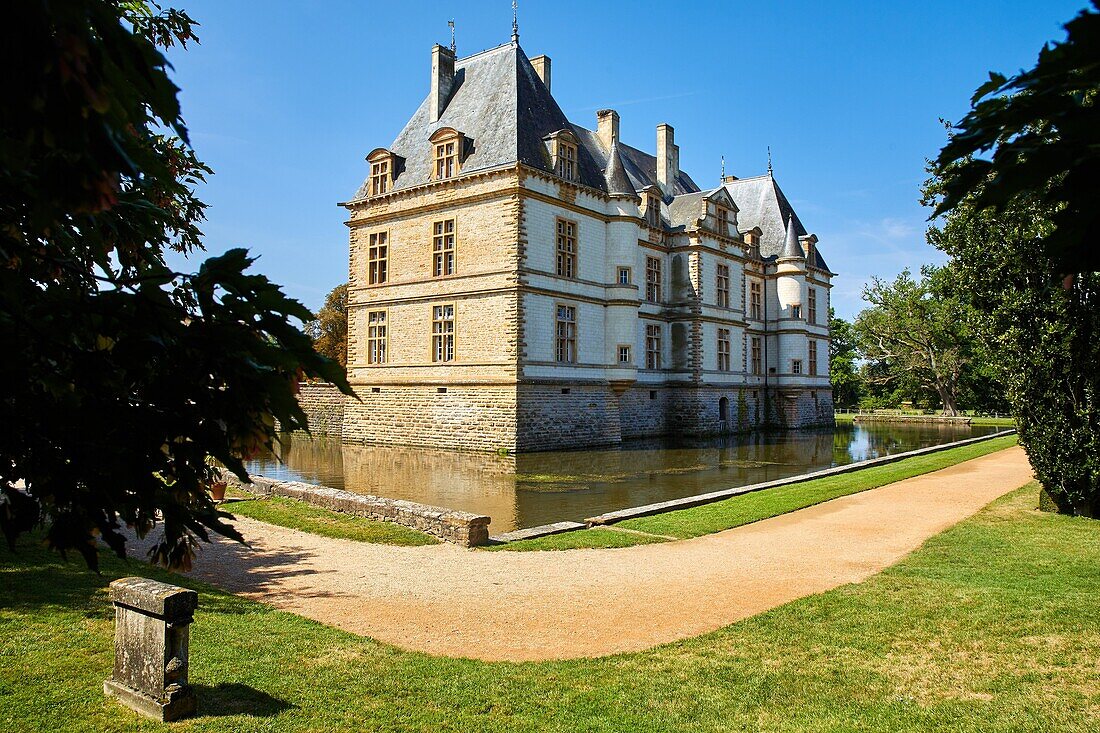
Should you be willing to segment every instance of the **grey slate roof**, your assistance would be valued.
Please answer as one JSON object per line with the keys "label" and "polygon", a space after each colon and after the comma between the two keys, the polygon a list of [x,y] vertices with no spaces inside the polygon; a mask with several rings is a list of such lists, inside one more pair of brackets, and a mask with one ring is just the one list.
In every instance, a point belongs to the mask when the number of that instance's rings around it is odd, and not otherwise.
{"label": "grey slate roof", "polygon": [[804,258],[805,254],[799,241],[795,226],[792,212],[788,217],[787,229],[783,248],[779,256],[781,258]]}
{"label": "grey slate roof", "polygon": [[[797,236],[805,236],[807,232],[793,208],[770,173],[762,176],[735,180],[724,185],[738,207],[738,227],[741,232],[757,227],[761,228],[760,251],[763,258],[778,256],[782,252],[785,241],[788,220],[792,220]],[[815,246],[813,267],[828,271],[828,266]]]}
{"label": "grey slate roof", "polygon": [[619,150],[619,143],[613,142],[607,158],[607,162],[603,170],[606,190],[609,195],[628,195],[636,198],[637,194],[625,171],[624,165]]}
{"label": "grey slate roof", "polygon": [[[656,157],[619,141],[619,152],[627,175],[636,192],[649,185],[658,186],[656,170]],[[596,132],[572,123],[572,129],[583,147],[587,149],[590,155],[598,161],[605,161],[606,154]],[[673,186],[673,195],[695,192],[700,189],[686,172],[681,170]]]}
{"label": "grey slate roof", "polygon": [[712,193],[714,189],[706,191],[697,191],[676,196],[668,205],[668,217],[669,225],[674,229],[694,226],[704,214],[704,199]]}

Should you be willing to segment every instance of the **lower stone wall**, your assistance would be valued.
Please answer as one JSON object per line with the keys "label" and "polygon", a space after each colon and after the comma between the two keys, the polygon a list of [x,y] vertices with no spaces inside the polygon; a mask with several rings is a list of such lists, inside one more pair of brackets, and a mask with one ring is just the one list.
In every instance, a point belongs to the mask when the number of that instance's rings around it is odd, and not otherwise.
{"label": "lower stone wall", "polygon": [[342,436],[345,405],[348,398],[333,384],[325,382],[301,382],[299,386],[298,401],[300,406],[306,414],[310,431],[313,435],[324,435],[338,438]]}
{"label": "lower stone wall", "polygon": [[516,450],[521,451],[533,451],[572,448],[615,446],[621,444],[620,411],[617,399],[608,385],[558,384],[521,384],[517,391],[517,427]]}
{"label": "lower stone wall", "polygon": [[360,401],[349,399],[345,404],[342,436],[344,441],[384,445],[398,445],[481,451],[516,450],[516,388],[512,386],[473,385],[469,386],[391,385],[374,387],[355,385]]}
{"label": "lower stone wall", "polygon": [[402,500],[361,494],[298,482],[279,481],[253,475],[251,484],[243,484],[228,472],[222,472],[226,481],[246,491],[262,496],[276,496],[295,499],[330,510],[398,524],[430,534],[444,541],[468,547],[488,544],[490,517]]}
{"label": "lower stone wall", "polygon": [[781,390],[775,399],[775,419],[777,427],[790,429],[823,426],[831,426],[835,424],[835,414],[831,389],[817,390],[803,388],[796,390]]}

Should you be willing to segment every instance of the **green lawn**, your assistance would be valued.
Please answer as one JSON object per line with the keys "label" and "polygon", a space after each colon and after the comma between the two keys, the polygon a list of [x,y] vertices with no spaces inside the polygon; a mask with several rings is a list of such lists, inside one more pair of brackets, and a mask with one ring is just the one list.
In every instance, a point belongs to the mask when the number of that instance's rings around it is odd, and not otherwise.
{"label": "green lawn", "polygon": [[1016,436],[1007,436],[904,460],[898,462],[752,493],[692,508],[624,521],[613,527],[644,532],[651,536],[621,533],[611,541],[605,529],[591,529],[527,540],[496,546],[497,550],[529,551],[574,549],[588,547],[620,547],[663,541],[655,535],[684,539],[712,533],[773,517],[843,496],[856,493],[933,471],[1016,445]]}
{"label": "green lawn", "polygon": [[297,500],[279,497],[233,501],[222,505],[223,511],[272,524],[339,539],[347,539],[371,543],[410,546],[435,544],[440,541],[425,533],[390,522],[384,522],[327,510]]}
{"label": "green lawn", "polygon": [[[972,417],[971,422],[971,426],[994,426],[1010,428],[1015,426],[1015,422],[1013,418],[1009,417]],[[851,424],[855,416],[855,413],[840,413],[835,415],[835,420],[837,424]]]}
{"label": "green lawn", "polygon": [[1038,488],[1033,484],[999,501],[975,517],[935,538],[900,564],[863,583],[807,598],[707,635],[644,652],[595,660],[523,664],[475,662],[407,653],[193,583],[201,595],[191,638],[191,679],[201,698],[201,718],[169,727],[145,721],[103,697],[101,686],[112,665],[112,624],[103,586],[116,576],[139,573],[164,577],[141,564],[105,559],[103,577],[62,562],[24,539],[17,557],[0,548],[0,730],[9,731],[474,731],[881,731],[1064,732],[1100,730],[1100,523],[1033,511]]}

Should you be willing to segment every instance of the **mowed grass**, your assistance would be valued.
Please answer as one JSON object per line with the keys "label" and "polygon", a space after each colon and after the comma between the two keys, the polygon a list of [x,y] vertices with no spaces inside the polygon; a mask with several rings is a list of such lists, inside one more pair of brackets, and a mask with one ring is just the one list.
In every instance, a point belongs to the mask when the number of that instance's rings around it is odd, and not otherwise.
{"label": "mowed grass", "polygon": [[934,471],[1011,447],[1017,444],[1016,436],[1005,436],[973,444],[837,475],[759,491],[696,507],[623,521],[612,527],[643,532],[647,535],[621,533],[610,543],[607,530],[595,528],[511,543],[495,548],[502,550],[524,551],[557,550],[603,547],[623,547],[662,541],[661,536],[677,539],[686,539],[729,529],[776,516],[834,499]]}
{"label": "mowed grass", "polygon": [[332,511],[292,499],[277,497],[260,499],[248,499],[222,504],[223,511],[268,523],[332,538],[353,540],[370,543],[409,546],[437,544],[439,540],[428,534],[390,522],[384,522]]}
{"label": "mowed grass", "polygon": [[[707,635],[643,652],[593,660],[514,664],[438,658],[399,650],[153,570],[140,563],[104,558],[103,577],[57,559],[25,538],[15,556],[0,548],[0,730],[11,731],[632,731],[856,731],[1074,732],[1100,730],[1100,522],[1035,512],[1038,488],[1033,483],[938,537],[899,564],[865,582],[803,599]],[[200,695],[200,717],[170,726],[149,722],[103,697],[102,684],[112,667],[112,621],[104,587],[112,578],[131,574],[151,575],[198,588],[201,602],[191,630],[191,680]]]}

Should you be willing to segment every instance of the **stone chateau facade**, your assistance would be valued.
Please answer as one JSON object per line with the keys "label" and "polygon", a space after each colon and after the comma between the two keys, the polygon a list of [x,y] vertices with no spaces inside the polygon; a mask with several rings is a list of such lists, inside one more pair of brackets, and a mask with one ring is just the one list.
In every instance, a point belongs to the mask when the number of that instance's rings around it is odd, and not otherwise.
{"label": "stone chateau facade", "polygon": [[750,178],[725,177],[716,187],[702,189],[681,169],[672,126],[657,125],[654,155],[628,145],[619,138],[619,115],[611,109],[598,112],[594,131],[568,121],[551,95],[551,60],[545,56],[528,59],[515,37],[512,42],[462,59],[438,44],[431,51],[430,93],[391,145],[368,154],[369,178],[345,206],[350,215],[349,378],[360,398],[344,405],[343,440],[512,452],[615,445],[630,437],[665,435],[705,436],[772,426],[788,429],[833,423],[833,408],[828,376],[830,272],[812,235],[808,233],[770,173]]}

